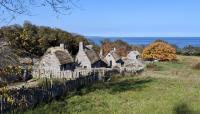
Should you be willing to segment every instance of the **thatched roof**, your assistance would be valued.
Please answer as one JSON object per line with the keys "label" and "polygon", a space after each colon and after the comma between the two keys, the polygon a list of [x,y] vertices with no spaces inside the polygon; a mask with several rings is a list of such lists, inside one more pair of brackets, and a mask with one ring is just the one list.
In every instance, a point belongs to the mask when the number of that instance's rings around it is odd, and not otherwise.
{"label": "thatched roof", "polygon": [[115,61],[117,61],[121,59],[121,58],[117,53],[113,51],[114,52],[109,53],[114,57]]}
{"label": "thatched roof", "polygon": [[102,61],[106,64],[108,65],[108,61],[104,58],[101,58],[101,62]]}
{"label": "thatched roof", "polygon": [[100,58],[95,52],[93,49],[85,49],[85,52],[91,63],[92,64],[93,64],[98,61],[100,60]]}
{"label": "thatched roof", "polygon": [[60,64],[64,64],[73,63],[73,59],[69,53],[68,51],[64,50],[58,50],[54,52],[60,63]]}

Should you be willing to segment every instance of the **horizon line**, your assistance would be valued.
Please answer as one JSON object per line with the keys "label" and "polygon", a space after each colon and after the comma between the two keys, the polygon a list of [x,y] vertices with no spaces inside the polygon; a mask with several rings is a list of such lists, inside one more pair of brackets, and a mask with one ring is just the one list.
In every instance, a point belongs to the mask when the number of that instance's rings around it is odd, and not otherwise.
{"label": "horizon line", "polygon": [[160,38],[158,37],[163,38],[200,38],[200,36],[107,36],[99,35],[101,36],[95,35],[82,35],[85,37],[92,37],[90,38],[94,37],[95,39],[95,37],[104,38],[125,38],[123,37],[130,38],[155,38],[157,37]]}

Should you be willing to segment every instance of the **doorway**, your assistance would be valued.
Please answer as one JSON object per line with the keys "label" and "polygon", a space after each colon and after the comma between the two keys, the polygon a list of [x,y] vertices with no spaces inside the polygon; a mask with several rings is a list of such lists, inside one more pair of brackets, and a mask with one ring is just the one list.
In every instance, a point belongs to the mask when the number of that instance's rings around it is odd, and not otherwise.
{"label": "doorway", "polygon": [[110,61],[110,68],[112,68],[112,61]]}

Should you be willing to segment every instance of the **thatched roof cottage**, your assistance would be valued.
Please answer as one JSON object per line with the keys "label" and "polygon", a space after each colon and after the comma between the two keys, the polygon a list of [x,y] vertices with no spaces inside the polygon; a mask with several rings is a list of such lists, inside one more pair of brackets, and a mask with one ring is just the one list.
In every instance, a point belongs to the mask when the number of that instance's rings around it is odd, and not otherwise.
{"label": "thatched roof cottage", "polygon": [[128,55],[127,54],[127,59],[134,60],[139,59],[140,53],[137,51],[130,51]]}
{"label": "thatched roof cottage", "polygon": [[69,50],[64,49],[64,44],[60,44],[60,48],[59,46],[57,47],[53,47],[48,49],[44,55],[38,63],[37,66],[39,69],[43,69],[48,71],[52,70],[53,71],[58,71],[69,70],[73,70],[74,68],[74,61],[72,57],[68,51]]}
{"label": "thatched roof cottage", "polygon": [[112,68],[115,67],[121,67],[124,63],[121,57],[122,56],[120,56],[116,53],[116,49],[115,48],[109,52],[106,56],[105,59],[108,63],[108,66]]}
{"label": "thatched roof cottage", "polygon": [[93,68],[106,67],[104,66],[105,64],[96,53],[92,48],[93,47],[92,45],[88,45],[84,46],[82,41],[81,43],[80,41],[79,46],[79,50],[76,56],[75,62],[76,61],[78,67],[83,68],[88,68],[88,69]]}

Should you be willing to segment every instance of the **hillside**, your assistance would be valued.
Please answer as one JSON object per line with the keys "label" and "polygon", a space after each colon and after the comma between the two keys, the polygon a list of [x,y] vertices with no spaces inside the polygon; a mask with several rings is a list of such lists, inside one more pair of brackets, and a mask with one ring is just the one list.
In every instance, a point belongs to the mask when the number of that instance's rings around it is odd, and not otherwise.
{"label": "hillside", "polygon": [[89,41],[89,40],[82,36],[77,34],[71,33],[68,32],[60,29],[47,27],[45,26],[38,26],[26,21],[22,26],[20,25],[13,25],[2,27],[0,30],[0,38],[3,38],[8,44],[11,48],[17,50],[18,53],[17,54],[24,57],[24,56],[39,57],[43,55],[46,50],[50,47],[57,46],[61,43],[65,43],[66,45],[66,47],[72,55],[75,55],[77,53],[78,49],[78,45],[81,40],[82,42],[83,40],[84,44],[89,44],[93,43]]}

